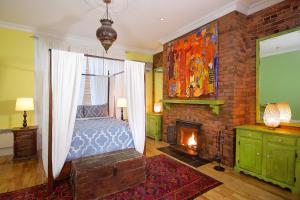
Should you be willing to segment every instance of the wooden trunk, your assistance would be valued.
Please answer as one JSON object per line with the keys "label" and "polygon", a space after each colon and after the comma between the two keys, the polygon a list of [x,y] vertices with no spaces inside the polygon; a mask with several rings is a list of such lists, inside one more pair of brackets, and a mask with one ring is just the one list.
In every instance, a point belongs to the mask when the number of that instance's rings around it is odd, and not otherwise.
{"label": "wooden trunk", "polygon": [[72,191],[74,200],[79,200],[83,199],[85,200],[102,198],[111,194],[113,194],[131,187],[144,182],[146,177],[145,170],[146,160],[144,156],[133,149],[128,149],[126,150],[119,151],[83,158],[77,159],[72,161],[71,178]]}

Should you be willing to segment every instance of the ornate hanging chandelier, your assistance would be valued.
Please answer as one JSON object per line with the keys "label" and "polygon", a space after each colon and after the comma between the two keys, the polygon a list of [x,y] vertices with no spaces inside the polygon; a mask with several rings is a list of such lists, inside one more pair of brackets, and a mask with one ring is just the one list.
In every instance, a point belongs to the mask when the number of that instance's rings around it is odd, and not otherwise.
{"label": "ornate hanging chandelier", "polygon": [[96,35],[98,39],[101,43],[107,53],[108,50],[116,39],[117,39],[117,33],[112,27],[113,22],[110,18],[109,20],[108,9],[108,4],[111,3],[111,0],[103,0],[106,5],[106,18],[101,19],[100,22],[101,23],[101,27],[98,28],[96,32]]}

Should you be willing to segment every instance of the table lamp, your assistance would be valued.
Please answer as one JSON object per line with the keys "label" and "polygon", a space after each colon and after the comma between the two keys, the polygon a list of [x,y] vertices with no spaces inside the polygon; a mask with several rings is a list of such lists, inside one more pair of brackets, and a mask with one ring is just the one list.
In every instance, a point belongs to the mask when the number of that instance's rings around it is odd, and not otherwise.
{"label": "table lamp", "polygon": [[263,120],[266,126],[271,129],[274,129],[280,125],[280,112],[276,103],[268,103],[266,107],[264,113]]}
{"label": "table lamp", "polygon": [[23,123],[23,128],[26,128],[27,126],[27,111],[31,111],[35,109],[34,108],[33,98],[17,98],[16,103],[15,110],[18,111],[24,111],[23,118],[24,116]]}
{"label": "table lamp", "polygon": [[291,119],[292,115],[290,106],[288,102],[279,102],[281,103],[277,103],[277,106],[279,110],[280,114],[280,121],[282,122],[289,123]]}
{"label": "table lamp", "polygon": [[160,113],[161,111],[161,103],[158,102],[154,104],[154,112],[156,113]]}
{"label": "table lamp", "polygon": [[117,107],[121,108],[121,120],[124,120],[123,109],[123,108],[127,107],[127,102],[126,98],[118,98],[117,103]]}

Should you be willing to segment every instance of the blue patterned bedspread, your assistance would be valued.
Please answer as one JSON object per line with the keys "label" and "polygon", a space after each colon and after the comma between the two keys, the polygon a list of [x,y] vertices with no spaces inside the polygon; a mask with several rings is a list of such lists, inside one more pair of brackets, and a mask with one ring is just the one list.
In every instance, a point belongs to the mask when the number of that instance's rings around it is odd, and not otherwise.
{"label": "blue patterned bedspread", "polygon": [[134,144],[129,124],[123,121],[112,118],[104,118],[102,119],[94,119],[80,120],[76,120],[72,140],[71,147],[68,155],[66,160],[73,160],[77,158],[89,156],[104,153],[125,149],[130,148],[134,148]]}

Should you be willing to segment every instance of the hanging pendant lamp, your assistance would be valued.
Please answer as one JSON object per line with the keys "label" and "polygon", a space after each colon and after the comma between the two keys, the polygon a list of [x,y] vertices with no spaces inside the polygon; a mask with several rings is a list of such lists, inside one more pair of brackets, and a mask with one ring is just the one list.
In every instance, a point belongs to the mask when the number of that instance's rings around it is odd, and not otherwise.
{"label": "hanging pendant lamp", "polygon": [[113,22],[110,18],[109,20],[108,11],[108,4],[111,3],[111,0],[103,0],[106,5],[106,18],[101,19],[100,22],[101,23],[101,27],[98,28],[96,32],[96,35],[99,41],[100,41],[106,52],[106,54],[108,50],[116,39],[117,39],[117,33],[112,27]]}

